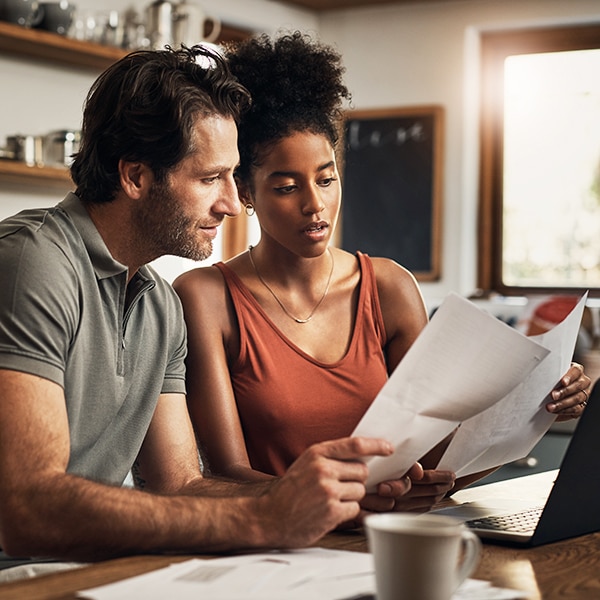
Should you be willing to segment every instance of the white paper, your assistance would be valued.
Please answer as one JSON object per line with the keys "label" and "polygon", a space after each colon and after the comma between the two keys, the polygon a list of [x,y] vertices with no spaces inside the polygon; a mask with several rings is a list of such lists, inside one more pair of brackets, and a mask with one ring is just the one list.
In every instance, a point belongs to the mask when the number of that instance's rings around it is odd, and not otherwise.
{"label": "white paper", "polygon": [[463,422],[438,465],[438,469],[454,471],[459,477],[479,472],[525,457],[529,453],[557,418],[544,407],[551,399],[550,394],[569,367],[573,354],[587,296],[587,292],[567,317],[548,332],[531,337],[551,352],[540,366],[513,390],[493,406]]}
{"label": "white paper", "polygon": [[354,431],[352,435],[384,438],[395,444],[394,454],[389,457],[374,457],[368,460],[369,474],[367,489],[372,492],[378,482],[399,478],[418,460],[455,429],[457,425],[491,406],[505,396],[529,375],[546,357],[549,351],[531,338],[526,337],[496,318],[456,294],[449,294],[392,374]]}
{"label": "white paper", "polygon": [[168,597],[180,600],[207,598],[214,600],[244,600],[248,599],[273,600],[340,599],[353,597],[357,594],[374,594],[374,571],[372,554],[367,553],[331,550],[320,548],[270,552],[211,559],[194,559],[123,581],[79,592],[79,597],[97,600],[128,600],[139,597],[145,600],[163,600]]}
{"label": "white paper", "polygon": [[[272,600],[353,600],[360,598],[375,600],[375,585],[373,555],[368,553],[318,548],[309,549],[244,555],[213,559],[193,559],[152,572],[115,583],[79,592],[78,597],[94,600],[130,600],[137,597],[146,600],[163,600],[170,597],[179,600],[196,600],[203,598],[214,600],[245,600],[249,599]],[[467,579],[451,600],[486,599],[514,599],[523,597],[521,592],[492,587],[489,582]]]}

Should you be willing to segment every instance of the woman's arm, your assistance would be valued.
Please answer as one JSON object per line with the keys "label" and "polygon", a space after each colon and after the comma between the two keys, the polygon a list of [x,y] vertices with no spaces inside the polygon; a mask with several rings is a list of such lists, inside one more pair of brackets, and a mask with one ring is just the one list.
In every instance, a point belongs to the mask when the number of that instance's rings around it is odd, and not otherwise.
{"label": "woman's arm", "polygon": [[188,342],[187,372],[186,377],[188,407],[205,465],[211,474],[230,478],[240,481],[255,481],[273,479],[270,475],[254,470],[250,465],[229,372],[228,357],[237,352],[239,344],[237,321],[234,309],[221,273],[215,267],[192,270],[180,276],[173,285],[183,304],[187,328]]}
{"label": "woman's arm", "polygon": [[381,310],[385,327],[386,339],[385,351],[388,374],[392,373],[428,322],[427,310],[419,288],[413,275],[408,271],[390,259],[380,258],[372,258],[376,278]]}

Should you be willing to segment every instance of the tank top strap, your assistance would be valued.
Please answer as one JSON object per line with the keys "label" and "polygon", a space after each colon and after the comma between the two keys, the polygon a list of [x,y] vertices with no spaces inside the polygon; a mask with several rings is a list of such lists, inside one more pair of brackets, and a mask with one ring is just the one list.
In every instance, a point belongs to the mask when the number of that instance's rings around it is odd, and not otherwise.
{"label": "tank top strap", "polygon": [[234,311],[237,317],[239,338],[239,349],[236,357],[232,357],[236,365],[242,363],[247,359],[248,343],[249,336],[254,334],[248,330],[249,326],[256,334],[256,331],[262,331],[264,336],[268,327],[270,320],[250,291],[234,271],[223,262],[221,260],[213,266],[218,268],[222,274],[230,297],[234,306]]}
{"label": "tank top strap", "polygon": [[361,270],[362,285],[365,291],[364,295],[365,303],[369,305],[362,308],[372,315],[373,323],[382,347],[385,346],[386,340],[385,326],[378,293],[376,277],[372,261],[369,255],[358,251],[356,253]]}

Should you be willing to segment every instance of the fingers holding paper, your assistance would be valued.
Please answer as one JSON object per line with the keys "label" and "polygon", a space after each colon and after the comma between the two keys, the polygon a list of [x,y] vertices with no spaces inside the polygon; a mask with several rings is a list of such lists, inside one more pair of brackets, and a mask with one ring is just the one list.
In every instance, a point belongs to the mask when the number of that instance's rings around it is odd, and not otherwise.
{"label": "fingers holding paper", "polygon": [[[455,483],[455,475],[452,471],[428,470],[423,471],[423,476],[419,479],[411,479],[412,484],[410,490],[402,496],[395,497],[394,511],[424,512],[430,509],[444,498],[452,489]],[[388,484],[379,484],[378,489]]]}
{"label": "fingers holding paper", "polygon": [[382,482],[377,486],[377,490],[372,493],[368,493],[363,499],[360,504],[362,511],[367,513],[376,512],[388,512],[394,510],[396,499],[405,495],[410,492],[414,480],[422,479],[424,471],[420,463],[415,463],[404,476],[397,479]]}
{"label": "fingers holding paper", "polygon": [[395,511],[424,512],[443,499],[454,486],[455,480],[455,474],[449,471],[441,471],[429,469],[424,470],[419,463],[415,463],[403,478],[381,482],[377,486],[377,492],[366,496],[361,502],[361,510],[368,512],[382,512]]}
{"label": "fingers holding paper", "polygon": [[325,442],[311,446],[294,462],[283,477],[276,481],[263,499],[268,505],[263,513],[274,520],[273,529],[279,537],[278,545],[283,538],[285,547],[303,546],[311,543],[341,523],[351,521],[359,515],[359,503],[364,497],[368,469],[363,460],[372,455],[383,456],[390,455],[394,447],[388,442],[378,439],[357,437]]}
{"label": "fingers holding paper", "polygon": [[564,421],[580,417],[587,404],[589,397],[589,388],[592,380],[585,374],[583,365],[573,362],[567,372],[562,378],[551,394],[553,400],[545,406],[548,411],[557,415],[557,421]]}

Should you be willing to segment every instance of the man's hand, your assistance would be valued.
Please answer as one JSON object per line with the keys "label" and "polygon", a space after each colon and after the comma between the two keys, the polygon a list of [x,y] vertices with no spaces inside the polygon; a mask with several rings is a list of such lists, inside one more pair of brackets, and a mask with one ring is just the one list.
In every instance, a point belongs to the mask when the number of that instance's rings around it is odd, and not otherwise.
{"label": "man's hand", "polygon": [[281,479],[277,480],[262,498],[261,508],[265,516],[272,523],[266,523],[267,531],[272,530],[273,540],[266,544],[279,547],[307,546],[343,522],[355,519],[360,511],[359,503],[364,497],[368,469],[362,460],[370,456],[387,456],[393,453],[393,446],[384,440],[355,437],[325,442],[311,446],[296,460]]}

